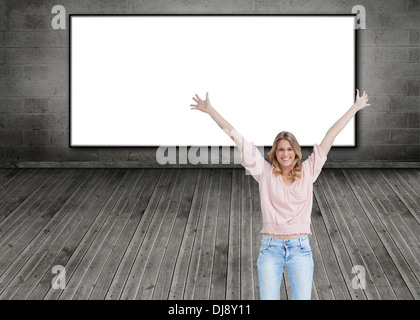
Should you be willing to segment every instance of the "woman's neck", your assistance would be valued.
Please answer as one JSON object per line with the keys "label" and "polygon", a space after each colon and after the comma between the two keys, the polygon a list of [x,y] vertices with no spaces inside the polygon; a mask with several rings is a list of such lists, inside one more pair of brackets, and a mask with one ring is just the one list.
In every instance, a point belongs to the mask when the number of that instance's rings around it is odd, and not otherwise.
{"label": "woman's neck", "polygon": [[282,173],[283,176],[285,177],[289,177],[290,171],[291,173],[292,168],[288,167],[287,168],[281,167]]}

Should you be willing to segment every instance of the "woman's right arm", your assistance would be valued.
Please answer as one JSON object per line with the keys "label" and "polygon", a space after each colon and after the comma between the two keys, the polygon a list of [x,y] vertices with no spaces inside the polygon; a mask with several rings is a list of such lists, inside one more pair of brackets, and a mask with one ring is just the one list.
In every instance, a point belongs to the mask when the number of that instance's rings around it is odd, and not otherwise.
{"label": "woman's right arm", "polygon": [[246,143],[248,143],[235,129],[231,124],[227,121],[212,107],[209,99],[208,92],[206,94],[206,100],[202,100],[196,93],[196,98],[193,97],[193,99],[197,104],[195,105],[191,104],[193,110],[198,110],[209,114],[211,117],[228,136],[233,140],[241,153]]}

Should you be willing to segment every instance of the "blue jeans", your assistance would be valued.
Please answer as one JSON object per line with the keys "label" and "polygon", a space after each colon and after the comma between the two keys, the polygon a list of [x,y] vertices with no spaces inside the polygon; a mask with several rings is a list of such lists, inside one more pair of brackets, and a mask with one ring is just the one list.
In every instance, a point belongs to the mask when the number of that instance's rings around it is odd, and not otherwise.
{"label": "blue jeans", "polygon": [[262,241],[257,263],[260,288],[260,300],[280,300],[280,289],[283,272],[286,266],[291,288],[292,300],[311,300],[311,295],[312,285],[314,264],[308,235],[293,239],[277,239],[269,237],[263,234]]}

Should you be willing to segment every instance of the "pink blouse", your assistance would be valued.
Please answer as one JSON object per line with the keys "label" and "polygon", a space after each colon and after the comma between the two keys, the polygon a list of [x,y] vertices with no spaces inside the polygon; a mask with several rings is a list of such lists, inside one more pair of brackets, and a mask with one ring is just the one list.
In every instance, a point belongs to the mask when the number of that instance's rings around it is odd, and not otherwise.
{"label": "pink blouse", "polygon": [[266,233],[280,235],[307,234],[311,235],[310,228],[313,199],[313,185],[320,173],[323,166],[327,160],[327,156],[320,146],[315,143],[313,153],[302,163],[301,176],[301,180],[295,180],[291,186],[287,186],[280,175],[276,176],[273,173],[274,167],[267,161],[263,157],[252,141],[245,145],[241,154],[242,160],[242,164],[253,176],[259,184],[260,199],[263,222],[263,227],[260,233]]}

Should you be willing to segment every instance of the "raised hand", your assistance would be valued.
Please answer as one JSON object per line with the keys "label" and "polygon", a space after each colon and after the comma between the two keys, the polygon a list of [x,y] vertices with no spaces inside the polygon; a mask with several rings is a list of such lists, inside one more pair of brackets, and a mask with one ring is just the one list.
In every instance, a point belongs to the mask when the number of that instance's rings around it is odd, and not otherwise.
{"label": "raised hand", "polygon": [[340,119],[336,121],[332,127],[328,130],[326,135],[322,141],[320,145],[326,155],[327,155],[331,148],[335,138],[344,128],[348,123],[355,115],[358,111],[366,107],[371,105],[367,103],[368,99],[365,90],[361,98],[359,95],[359,90],[357,89],[356,101],[350,108]]}
{"label": "raised hand", "polygon": [[206,100],[202,100],[196,93],[196,99],[195,97],[191,98],[198,104],[193,104],[189,105],[192,106],[191,110],[198,110],[208,114],[211,108],[212,107],[209,99],[208,92],[206,94]]}
{"label": "raised hand", "polygon": [[366,107],[366,106],[370,106],[370,104],[367,104],[368,99],[367,97],[367,93],[364,91],[363,95],[360,98],[359,95],[359,91],[360,90],[356,89],[357,93],[356,97],[356,101],[355,101],[354,105],[358,111],[359,110],[360,110]]}

